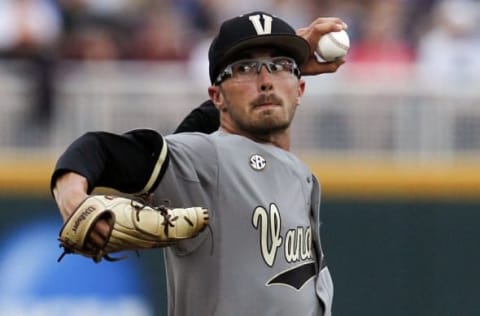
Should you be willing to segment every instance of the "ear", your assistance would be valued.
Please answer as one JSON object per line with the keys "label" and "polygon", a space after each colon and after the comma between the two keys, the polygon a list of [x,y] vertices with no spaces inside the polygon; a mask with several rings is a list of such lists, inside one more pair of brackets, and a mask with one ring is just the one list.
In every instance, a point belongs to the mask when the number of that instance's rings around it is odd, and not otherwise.
{"label": "ear", "polygon": [[208,93],[211,100],[219,111],[223,111],[225,107],[224,104],[224,97],[222,92],[221,91],[219,86],[213,86],[213,85],[208,88]]}
{"label": "ear", "polygon": [[302,96],[305,92],[305,90],[306,84],[304,80],[300,79],[299,82],[297,91],[296,102],[297,106],[300,105]]}

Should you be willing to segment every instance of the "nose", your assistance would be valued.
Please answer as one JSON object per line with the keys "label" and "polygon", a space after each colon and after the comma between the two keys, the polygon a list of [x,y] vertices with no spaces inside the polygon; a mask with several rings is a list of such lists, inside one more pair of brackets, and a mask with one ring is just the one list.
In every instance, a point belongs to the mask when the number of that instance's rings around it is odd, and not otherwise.
{"label": "nose", "polygon": [[257,78],[259,85],[259,90],[263,92],[268,91],[273,89],[272,75],[271,74],[265,65],[262,65]]}

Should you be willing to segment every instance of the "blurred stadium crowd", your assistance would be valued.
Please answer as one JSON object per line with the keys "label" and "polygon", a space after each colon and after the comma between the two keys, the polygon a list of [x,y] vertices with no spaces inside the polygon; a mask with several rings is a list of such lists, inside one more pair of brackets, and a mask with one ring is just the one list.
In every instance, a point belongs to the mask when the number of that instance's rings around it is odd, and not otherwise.
{"label": "blurred stadium crowd", "polygon": [[28,62],[28,67],[19,71],[30,78],[36,95],[34,99],[35,121],[48,120],[52,111],[55,79],[54,74],[60,63],[68,61],[143,61],[184,63],[190,67],[190,76],[206,76],[206,53],[213,34],[224,19],[252,10],[266,10],[289,21],[296,28],[308,25],[315,17],[328,16],[338,16],[348,23],[351,40],[351,49],[347,57],[350,78],[374,77],[378,75],[372,68],[350,67],[354,65],[376,65],[376,69],[386,68],[387,79],[405,78],[405,72],[411,71],[412,65],[428,77],[429,81],[448,79],[448,83],[470,80],[470,75],[480,73],[480,0],[261,0],[229,1],[215,0],[1,0],[0,5],[0,65],[20,60]]}
{"label": "blurred stadium crowd", "polygon": [[3,58],[28,58],[46,55],[57,59],[106,60],[174,60],[187,61],[195,56],[195,51],[217,28],[220,22],[226,18],[258,8],[269,11],[290,21],[294,27],[304,26],[318,16],[339,16],[349,24],[352,43],[352,49],[348,57],[351,62],[379,62],[400,63],[427,62],[439,66],[450,58],[461,60],[461,67],[480,62],[470,48],[478,48],[480,44],[480,2],[475,0],[353,0],[334,1],[330,0],[264,0],[260,5],[258,0],[229,1],[216,0],[4,0],[0,2],[0,51]]}

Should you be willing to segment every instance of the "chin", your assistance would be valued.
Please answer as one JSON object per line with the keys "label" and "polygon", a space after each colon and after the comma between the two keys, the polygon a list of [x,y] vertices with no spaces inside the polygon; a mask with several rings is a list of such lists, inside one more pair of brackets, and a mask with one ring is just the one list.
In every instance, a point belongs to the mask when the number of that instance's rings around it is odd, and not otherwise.
{"label": "chin", "polygon": [[250,128],[252,132],[260,134],[268,134],[284,130],[288,128],[290,124],[287,122],[281,121],[277,119],[268,119],[268,118],[259,121],[251,125]]}

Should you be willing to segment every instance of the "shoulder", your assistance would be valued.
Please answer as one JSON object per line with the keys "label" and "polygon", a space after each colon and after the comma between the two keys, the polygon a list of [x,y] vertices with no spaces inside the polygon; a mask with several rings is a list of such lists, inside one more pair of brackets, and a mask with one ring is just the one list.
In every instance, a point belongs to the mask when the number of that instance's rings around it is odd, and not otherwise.
{"label": "shoulder", "polygon": [[179,159],[182,157],[189,160],[196,161],[196,163],[200,163],[202,161],[215,161],[217,158],[217,152],[215,140],[211,135],[198,132],[186,132],[166,136],[165,138],[170,156]]}
{"label": "shoulder", "polygon": [[213,144],[210,134],[206,134],[198,132],[183,132],[181,133],[173,134],[165,136],[166,141],[169,146],[185,146],[198,148],[212,146]]}
{"label": "shoulder", "polygon": [[248,139],[245,137],[227,133],[220,131],[216,131],[210,134],[207,134],[199,132],[186,132],[174,134],[166,136],[167,143],[172,144],[180,144],[189,145],[197,147],[209,146],[213,146],[224,143],[228,144],[241,142]]}

